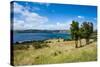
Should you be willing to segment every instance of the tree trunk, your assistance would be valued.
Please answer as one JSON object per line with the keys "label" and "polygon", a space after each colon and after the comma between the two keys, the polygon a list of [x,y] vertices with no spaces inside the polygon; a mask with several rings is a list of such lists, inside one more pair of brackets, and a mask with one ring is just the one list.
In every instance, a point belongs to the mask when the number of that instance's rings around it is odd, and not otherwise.
{"label": "tree trunk", "polygon": [[78,42],[79,41],[75,40],[75,48],[78,48]]}
{"label": "tree trunk", "polygon": [[89,38],[87,38],[86,41],[86,45],[90,44],[89,43]]}
{"label": "tree trunk", "polygon": [[82,47],[81,41],[81,37],[79,40],[80,44],[80,47]]}

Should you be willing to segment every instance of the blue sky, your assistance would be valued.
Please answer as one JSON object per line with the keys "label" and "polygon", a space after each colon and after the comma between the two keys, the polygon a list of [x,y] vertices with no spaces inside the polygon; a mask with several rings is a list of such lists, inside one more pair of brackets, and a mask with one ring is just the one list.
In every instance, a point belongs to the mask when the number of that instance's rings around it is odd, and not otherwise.
{"label": "blue sky", "polygon": [[79,22],[81,26],[81,24],[85,21],[88,21],[93,23],[96,30],[97,24],[97,7],[95,6],[90,6],[74,5],[62,4],[46,3],[29,2],[15,1],[14,1],[13,3],[12,1],[13,9],[11,12],[11,16],[12,15],[14,16],[10,18],[14,19],[13,20],[13,24],[14,30],[18,30],[33,29],[40,29],[45,30],[43,29],[50,30],[66,30],[70,28],[70,23],[71,25],[72,20],[75,20]]}

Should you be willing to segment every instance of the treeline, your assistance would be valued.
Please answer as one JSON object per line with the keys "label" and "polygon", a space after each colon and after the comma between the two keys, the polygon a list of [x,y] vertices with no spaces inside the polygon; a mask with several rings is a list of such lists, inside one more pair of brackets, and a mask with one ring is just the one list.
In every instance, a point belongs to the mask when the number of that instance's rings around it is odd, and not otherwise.
{"label": "treeline", "polygon": [[81,43],[81,39],[83,39],[84,38],[86,42],[86,45],[89,44],[89,40],[93,32],[93,23],[91,22],[83,22],[79,28],[79,22],[75,21],[72,21],[72,24],[70,26],[71,35],[73,40],[75,40],[75,46],[77,49],[78,45],[78,39],[80,43],[80,47],[82,47]]}

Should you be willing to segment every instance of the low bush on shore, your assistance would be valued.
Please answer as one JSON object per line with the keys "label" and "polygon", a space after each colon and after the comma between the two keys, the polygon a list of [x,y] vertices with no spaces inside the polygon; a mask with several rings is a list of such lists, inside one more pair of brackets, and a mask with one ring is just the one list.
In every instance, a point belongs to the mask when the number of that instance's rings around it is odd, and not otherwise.
{"label": "low bush on shore", "polygon": [[[25,42],[21,42],[23,43],[16,42],[14,45],[14,50],[21,50],[28,49],[31,44],[33,47],[33,48],[37,49],[45,47],[50,47],[46,44],[51,42],[39,41],[27,41]],[[23,46],[23,44],[24,44],[24,45]]]}
{"label": "low bush on shore", "polygon": [[64,39],[64,41],[72,41],[72,39]]}
{"label": "low bush on shore", "polygon": [[42,41],[38,42],[34,42],[32,46],[36,49],[43,48],[44,47],[48,47],[47,43],[41,42]]}
{"label": "low bush on shore", "polygon": [[13,49],[16,50],[27,50],[29,47],[29,45],[14,45]]}

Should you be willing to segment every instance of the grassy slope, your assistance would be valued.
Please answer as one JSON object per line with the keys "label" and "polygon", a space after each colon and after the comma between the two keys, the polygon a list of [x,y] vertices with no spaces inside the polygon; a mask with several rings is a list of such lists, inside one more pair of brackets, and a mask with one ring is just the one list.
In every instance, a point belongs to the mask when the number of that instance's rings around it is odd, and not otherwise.
{"label": "grassy slope", "polygon": [[27,50],[14,50],[14,65],[21,65],[36,64],[45,64],[58,63],[62,63],[77,62],[92,61],[96,61],[97,59],[97,55],[96,42],[94,42],[90,44],[80,48],[75,48],[74,41],[67,41],[63,42],[63,41],[58,42],[54,40],[50,40],[52,41],[52,43],[48,43],[49,47],[47,47],[39,49],[34,49],[31,45],[30,48]]}

